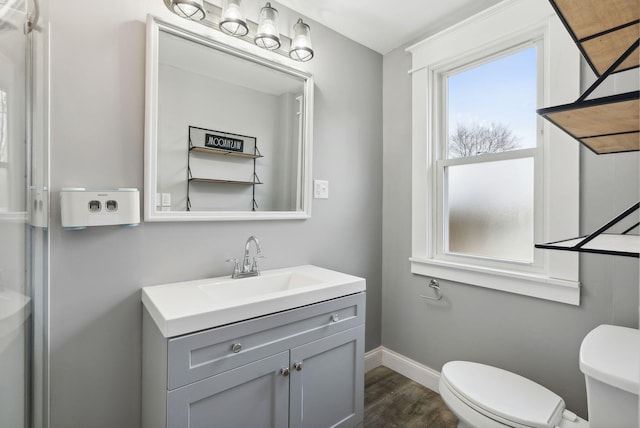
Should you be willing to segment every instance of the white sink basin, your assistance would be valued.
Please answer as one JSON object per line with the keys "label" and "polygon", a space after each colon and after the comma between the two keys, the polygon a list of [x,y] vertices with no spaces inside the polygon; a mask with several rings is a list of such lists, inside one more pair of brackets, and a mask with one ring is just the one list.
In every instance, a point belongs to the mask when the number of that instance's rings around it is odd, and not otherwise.
{"label": "white sink basin", "polygon": [[350,275],[309,265],[261,272],[260,276],[232,280],[229,276],[146,287],[142,289],[142,302],[165,337],[171,337],[306,305],[363,291],[366,287],[364,279]]}
{"label": "white sink basin", "polygon": [[200,289],[213,298],[226,301],[233,301],[299,288],[317,285],[322,283],[321,279],[310,277],[295,271],[288,271],[275,274],[264,274],[260,276],[240,279],[226,279],[222,281],[200,285]]}

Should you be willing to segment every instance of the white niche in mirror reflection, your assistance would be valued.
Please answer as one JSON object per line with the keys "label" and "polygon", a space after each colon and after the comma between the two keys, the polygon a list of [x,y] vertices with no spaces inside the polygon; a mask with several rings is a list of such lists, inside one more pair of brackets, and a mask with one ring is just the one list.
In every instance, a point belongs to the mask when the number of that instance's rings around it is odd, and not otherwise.
{"label": "white niche in mirror reflection", "polygon": [[[148,56],[147,78],[152,94],[147,94],[147,125],[145,190],[145,220],[159,221],[180,220],[215,220],[301,218],[309,218],[309,178],[310,170],[312,79],[310,75],[227,47],[214,40],[167,25],[152,17],[149,21],[149,48],[158,54]],[[259,154],[253,157],[237,156],[237,151],[225,156],[218,152],[189,151],[189,147],[205,147],[206,133],[234,135],[245,142],[242,154]],[[157,194],[171,194],[171,206],[167,207],[155,200]],[[194,127],[202,131],[189,133],[189,127]]]}

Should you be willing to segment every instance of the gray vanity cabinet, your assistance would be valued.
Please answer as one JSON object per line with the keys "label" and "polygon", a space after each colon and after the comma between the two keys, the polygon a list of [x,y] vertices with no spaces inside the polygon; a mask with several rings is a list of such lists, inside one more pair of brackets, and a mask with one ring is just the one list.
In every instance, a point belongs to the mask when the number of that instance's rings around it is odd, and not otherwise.
{"label": "gray vanity cabinet", "polygon": [[288,379],[281,374],[280,369],[289,365],[289,356],[286,351],[278,354],[168,392],[167,405],[168,427],[260,427],[271,428],[286,427],[288,423],[289,397]]}
{"label": "gray vanity cabinet", "polygon": [[[290,358],[292,367],[290,389],[291,399],[289,428],[339,427],[343,428],[359,426],[363,419],[364,365],[363,351],[364,347],[364,325],[292,349]],[[300,372],[295,368],[300,366]]]}
{"label": "gray vanity cabinet", "polygon": [[143,317],[143,428],[249,428],[295,428],[352,427],[361,426],[363,417],[364,367],[364,326],[365,292],[348,296],[172,338],[164,338],[145,309]]}

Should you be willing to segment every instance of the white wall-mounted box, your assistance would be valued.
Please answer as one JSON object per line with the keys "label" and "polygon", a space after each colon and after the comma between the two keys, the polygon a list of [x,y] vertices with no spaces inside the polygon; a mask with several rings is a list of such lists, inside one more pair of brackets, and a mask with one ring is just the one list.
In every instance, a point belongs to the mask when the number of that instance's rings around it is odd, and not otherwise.
{"label": "white wall-mounted box", "polygon": [[62,226],[66,229],[74,230],[83,229],[89,226],[120,225],[127,226],[137,226],[140,221],[140,204],[139,191],[133,188],[105,189],[63,188],[60,193],[61,199],[61,210]]}

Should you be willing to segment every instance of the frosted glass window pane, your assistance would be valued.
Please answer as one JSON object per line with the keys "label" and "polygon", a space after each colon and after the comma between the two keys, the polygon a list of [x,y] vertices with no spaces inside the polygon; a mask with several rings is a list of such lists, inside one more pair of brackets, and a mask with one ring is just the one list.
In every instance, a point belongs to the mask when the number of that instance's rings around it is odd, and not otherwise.
{"label": "frosted glass window pane", "polygon": [[448,117],[447,159],[457,158],[536,147],[537,67],[537,48],[534,46],[515,53],[447,77],[447,94]]}
{"label": "frosted glass window pane", "polygon": [[446,206],[448,225],[445,235],[448,239],[448,252],[508,260],[532,262],[534,246],[534,227],[533,204],[534,197],[533,170],[534,163],[532,158],[497,161],[466,165],[449,166],[446,170],[447,183]]}

